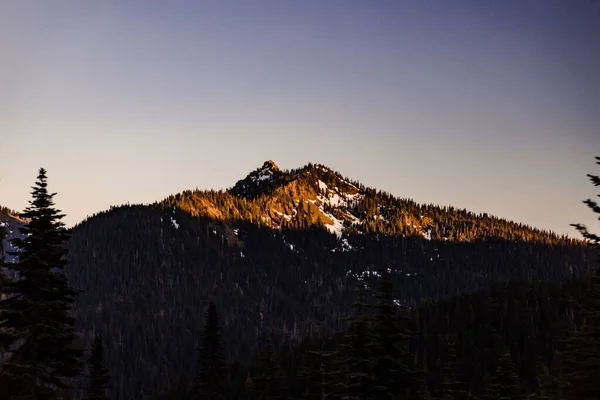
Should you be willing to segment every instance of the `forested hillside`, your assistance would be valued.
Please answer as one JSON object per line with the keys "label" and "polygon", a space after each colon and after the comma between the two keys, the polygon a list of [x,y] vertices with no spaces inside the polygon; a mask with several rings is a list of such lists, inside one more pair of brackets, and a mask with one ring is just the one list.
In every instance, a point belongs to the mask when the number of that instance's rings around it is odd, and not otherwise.
{"label": "forested hillside", "polygon": [[[390,356],[406,368],[404,393],[423,400],[424,393],[445,394],[483,396],[493,387],[498,362],[518,372],[520,393],[540,392],[540,375],[552,383],[559,375],[555,360],[560,341],[580,321],[565,296],[578,303],[596,258],[592,238],[584,229],[588,242],[562,237],[514,222],[449,207],[427,206],[364,187],[321,165],[311,165],[292,171],[280,171],[273,162],[267,162],[227,191],[189,191],[149,205],[119,206],[93,216],[69,230],[67,276],[70,286],[80,291],[73,306],[80,345],[94,349],[89,365],[110,375],[110,399],[167,398],[185,398],[198,388],[192,383],[199,357],[196,352],[206,336],[205,311],[209,301],[221,329],[223,374],[229,376],[227,398],[246,398],[267,389],[259,387],[276,378],[281,396],[311,398],[328,391],[342,395],[323,381],[324,367],[347,377],[337,379],[347,389],[358,383],[344,380],[352,373],[339,368],[341,364],[354,365],[351,343],[380,335],[390,338],[362,355],[376,364]],[[15,243],[39,243],[21,234],[31,220],[15,217],[13,211],[2,209],[0,223],[9,237],[7,267],[17,261]],[[368,387],[388,387],[391,383],[362,382]],[[27,213],[28,218],[46,215],[46,211]],[[399,342],[406,344],[402,353],[395,353]],[[5,275],[10,288],[15,272]],[[420,390],[407,386],[419,382]],[[277,375],[266,377],[267,369]]]}
{"label": "forested hillside", "polygon": [[[398,387],[388,383],[387,388],[401,394],[398,398],[415,400],[432,399],[501,399],[562,400],[595,397],[573,397],[567,376],[570,353],[566,347],[572,330],[583,330],[583,320],[572,305],[590,302],[589,294],[598,290],[598,283],[584,279],[569,279],[562,285],[509,281],[474,293],[458,295],[438,302],[424,301],[409,310],[397,309],[395,330],[389,332],[395,335],[403,360],[395,367],[399,376],[402,363],[412,376],[407,385]],[[283,396],[301,399],[319,399],[322,393],[337,399],[349,394],[361,398],[368,398],[377,379],[377,368],[361,369],[359,359],[376,364],[379,356],[376,350],[383,329],[378,324],[384,299],[381,282],[368,291],[358,286],[360,295],[346,329],[336,335],[314,335],[295,343],[284,344],[278,353],[268,356],[269,336],[263,338],[261,347],[248,367],[233,360],[223,374],[231,384],[226,391],[226,399],[251,399],[257,384],[261,384],[266,361],[271,362],[279,373],[271,376],[271,382]],[[189,399],[194,387],[190,379],[160,399]],[[361,354],[355,346],[360,344],[359,332],[367,342],[373,340],[373,346],[366,346]],[[365,384],[366,392],[361,393],[360,381]],[[224,341],[225,349],[232,343]]]}
{"label": "forested hillside", "polygon": [[226,356],[247,363],[267,331],[271,330],[276,344],[344,329],[354,298],[358,279],[376,279],[380,268],[389,268],[398,290],[395,300],[413,306],[420,300],[445,298],[465,292],[478,291],[507,280],[562,282],[574,276],[585,275],[594,263],[593,253],[584,243],[497,218],[446,207],[424,206],[367,188],[321,166],[309,166],[293,171],[281,171],[270,161],[227,191],[185,192],[149,206],[121,206],[94,216],[72,229],[68,275],[75,288],[83,290],[77,301],[77,317],[84,344],[99,333],[106,337],[107,363],[113,377],[113,395],[120,400],[169,389],[195,373],[196,349],[204,322],[203,312],[208,300],[214,301],[222,320]]}

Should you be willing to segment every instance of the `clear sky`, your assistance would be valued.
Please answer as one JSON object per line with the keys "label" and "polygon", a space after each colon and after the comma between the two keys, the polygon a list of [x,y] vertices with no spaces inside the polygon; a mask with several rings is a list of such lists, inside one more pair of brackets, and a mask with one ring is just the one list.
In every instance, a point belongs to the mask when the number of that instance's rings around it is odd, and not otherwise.
{"label": "clear sky", "polygon": [[594,214],[580,202],[596,193],[584,174],[600,172],[593,160],[600,152],[600,5],[586,0],[235,0],[97,0],[0,0],[0,204],[17,209],[25,207],[39,167],[47,168],[52,189],[69,225],[111,205],[155,201],[187,188],[225,189],[270,158],[283,168],[296,168],[311,161],[322,163],[370,186],[421,202],[455,206],[505,217],[562,233],[573,233],[570,222],[583,222],[598,227]]}

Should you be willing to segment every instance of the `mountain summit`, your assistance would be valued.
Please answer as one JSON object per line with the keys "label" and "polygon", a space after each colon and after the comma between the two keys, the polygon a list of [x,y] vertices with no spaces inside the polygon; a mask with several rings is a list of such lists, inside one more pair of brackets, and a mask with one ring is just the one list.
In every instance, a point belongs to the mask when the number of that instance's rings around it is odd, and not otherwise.
{"label": "mountain summit", "polygon": [[273,190],[280,185],[284,183],[282,178],[287,177],[272,160],[269,160],[264,162],[263,166],[253,171],[245,178],[237,182],[235,186],[229,190],[229,192],[239,197],[250,199],[255,198],[265,193]]}
{"label": "mountain summit", "polygon": [[325,166],[310,164],[300,169],[289,171],[281,171],[274,162],[269,160],[264,163],[262,167],[255,170],[229,190],[229,194],[239,198],[254,201],[260,204],[255,213],[260,214],[261,219],[266,224],[276,228],[285,227],[303,227],[315,225],[323,226],[341,238],[344,227],[359,223],[356,207],[363,196],[359,188]]}
{"label": "mountain summit", "polygon": [[477,214],[451,207],[418,204],[411,200],[396,197],[389,193],[366,187],[323,165],[310,163],[303,167],[291,170],[282,170],[270,159],[225,192],[205,191],[187,191],[170,197],[159,204],[180,209],[194,216],[205,216],[228,222],[245,221],[275,229],[303,229],[311,227],[324,228],[341,239],[343,235],[362,234],[381,234],[399,236],[417,236],[432,240],[470,241],[487,238],[517,239],[550,243],[559,239],[555,234],[484,214]]}

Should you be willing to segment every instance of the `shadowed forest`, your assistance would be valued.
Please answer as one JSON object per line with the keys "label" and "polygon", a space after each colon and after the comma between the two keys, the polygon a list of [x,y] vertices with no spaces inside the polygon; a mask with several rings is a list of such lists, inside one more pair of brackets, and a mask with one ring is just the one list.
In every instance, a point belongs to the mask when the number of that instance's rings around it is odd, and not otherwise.
{"label": "shadowed forest", "polygon": [[[488,215],[433,205],[423,205],[366,187],[320,164],[283,172],[270,160],[226,191],[186,191],[149,205],[124,205],[101,212],[66,230],[44,169],[40,169],[28,208],[21,213],[0,207],[0,233],[5,240],[0,264],[0,399],[112,399],[311,399],[492,400],[509,399],[592,400],[600,397],[600,312],[599,237],[581,225],[574,224],[583,239],[574,239]],[[597,202],[585,200],[592,213],[600,215]],[[600,177],[589,174],[592,185],[600,187]]]}

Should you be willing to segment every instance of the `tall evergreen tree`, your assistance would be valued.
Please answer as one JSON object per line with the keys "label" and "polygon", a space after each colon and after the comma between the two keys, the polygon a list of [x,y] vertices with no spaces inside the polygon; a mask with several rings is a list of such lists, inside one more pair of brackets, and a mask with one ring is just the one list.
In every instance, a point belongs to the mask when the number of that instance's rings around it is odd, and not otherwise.
{"label": "tall evergreen tree", "polygon": [[[592,245],[596,246],[600,246],[600,236],[588,230],[587,226],[580,224],[572,224],[581,234],[584,238],[588,240]],[[583,201],[593,212],[599,215],[598,219],[600,220],[600,205],[595,201],[591,199],[588,199]],[[596,175],[588,174],[588,177],[594,186],[600,186],[600,176]],[[596,163],[600,166],[600,157],[596,157]],[[600,197],[600,194],[597,196]]]}
{"label": "tall evergreen tree", "polygon": [[[600,392],[600,358],[597,354],[600,350],[600,268],[598,268],[592,276],[584,294],[582,301],[573,305],[582,321],[582,325],[564,341],[564,351],[561,358],[562,372],[562,377],[566,385],[565,392],[567,399],[591,399],[596,398]],[[600,265],[600,236],[589,231],[585,225],[575,224],[576,229],[595,247],[598,254],[598,261]],[[593,200],[589,199],[583,202],[598,215],[600,221],[600,205]],[[587,174],[594,186],[600,186],[600,176]],[[600,157],[596,157],[597,163],[600,166]]]}
{"label": "tall evergreen tree", "polygon": [[408,328],[410,319],[403,308],[397,303],[394,288],[394,284],[387,269],[382,269],[380,273],[379,288],[377,299],[374,328],[374,347],[373,372],[375,376],[376,383],[373,389],[376,395],[376,399],[406,399],[408,391],[414,384],[414,376],[408,365],[413,358],[408,352],[407,342],[410,338]]}
{"label": "tall evergreen tree", "polygon": [[[5,224],[2,222],[0,222],[0,294],[2,293],[2,289],[5,281],[5,273],[4,268],[5,260],[4,241],[6,237],[6,233]],[[1,351],[1,346],[0,349]]]}
{"label": "tall evergreen tree", "polygon": [[109,387],[110,377],[107,369],[105,365],[104,358],[102,340],[100,336],[96,336],[93,342],[90,356],[88,362],[88,382],[86,388],[86,400],[108,400],[107,391]]}
{"label": "tall evergreen tree", "polygon": [[499,358],[496,373],[488,390],[486,400],[516,400],[521,399],[521,395],[519,378],[516,370],[516,366],[512,359],[510,353],[507,349]]}
{"label": "tall evergreen tree", "polygon": [[428,387],[427,376],[428,372],[425,357],[421,363],[419,367],[415,372],[415,384],[411,393],[411,400],[430,400],[432,397]]}
{"label": "tall evergreen tree", "polygon": [[211,300],[205,313],[205,324],[201,347],[198,352],[197,372],[195,384],[195,394],[197,399],[212,399],[217,400],[225,398],[225,376],[226,372],[221,339],[219,319],[215,305]]}
{"label": "tall evergreen tree", "polygon": [[[5,283],[5,272],[4,267],[5,261],[4,240],[6,237],[6,231],[4,223],[0,222],[0,297],[3,292],[3,287]],[[0,374],[0,393],[8,393],[10,388],[6,378]],[[4,360],[4,355],[3,353],[4,349],[0,346],[0,360]],[[0,345],[4,339],[2,332],[0,329]]]}
{"label": "tall evergreen tree", "polygon": [[466,390],[464,389],[464,385],[460,369],[460,364],[456,352],[456,344],[451,338],[447,343],[446,359],[443,368],[442,393],[442,399],[447,400],[454,400],[466,397]]}
{"label": "tall evergreen tree", "polygon": [[373,338],[370,325],[370,317],[367,313],[367,307],[366,300],[367,290],[363,283],[359,283],[357,297],[355,302],[352,306],[354,310],[354,316],[349,319],[349,325],[344,340],[343,347],[345,354],[343,365],[345,365],[343,371],[345,372],[344,387],[344,399],[368,400],[374,398],[373,388],[375,384],[374,377],[372,371],[373,343]]}
{"label": "tall evergreen tree", "polygon": [[309,351],[305,353],[313,359],[307,361],[317,361],[312,363],[308,362],[298,375],[305,380],[305,387],[301,397],[303,399],[327,399],[332,398],[341,393],[341,377],[342,365],[340,365],[341,358],[338,351]]}
{"label": "tall evergreen tree", "polygon": [[582,320],[582,325],[563,342],[564,349],[561,355],[562,379],[566,386],[565,394],[567,399],[592,399],[600,393],[600,358],[598,354],[600,350],[600,268],[590,280],[589,287],[585,290],[583,302],[574,305]]}
{"label": "tall evergreen tree", "polygon": [[260,356],[259,368],[252,380],[251,393],[252,400],[282,400],[287,399],[288,391],[287,385],[285,379],[284,373],[278,361],[273,345],[272,334],[269,334],[266,345]]}
{"label": "tall evergreen tree", "polygon": [[55,393],[68,387],[70,378],[77,376],[81,370],[83,350],[76,345],[75,319],[69,313],[78,293],[71,288],[63,272],[66,263],[68,234],[61,220],[64,216],[54,207],[53,194],[48,192],[46,170],[40,169],[29,206],[20,216],[29,223],[20,228],[22,238],[13,239],[11,243],[16,251],[8,254],[16,257],[16,261],[5,266],[17,276],[6,283],[4,290],[6,298],[0,301],[0,329],[2,333],[0,344],[7,358],[0,372],[13,386],[9,398],[28,394],[40,399],[50,398]]}

